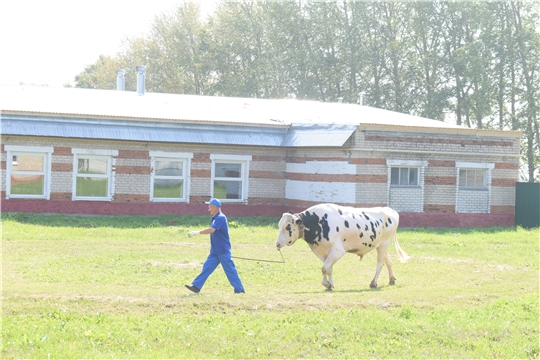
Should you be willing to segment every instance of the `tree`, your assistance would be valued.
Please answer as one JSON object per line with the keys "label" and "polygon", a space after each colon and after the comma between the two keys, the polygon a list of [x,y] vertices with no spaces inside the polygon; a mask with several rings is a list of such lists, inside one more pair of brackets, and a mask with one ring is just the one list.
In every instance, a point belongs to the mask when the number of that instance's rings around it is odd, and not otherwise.
{"label": "tree", "polygon": [[114,89],[116,82],[116,69],[126,68],[126,89],[134,90],[136,86],[136,65],[147,65],[147,87],[149,91],[160,92],[266,98],[296,97],[302,99],[356,103],[360,92],[364,92],[367,105],[442,120],[455,119],[456,124],[479,129],[522,130],[525,136],[523,153],[528,167],[525,177],[531,182],[540,177],[539,85],[540,81],[540,3],[510,0],[491,2],[476,0],[465,2],[395,2],[336,0],[322,2],[301,0],[280,1],[260,0],[220,2],[212,16],[203,22],[198,3],[183,1],[175,11],[157,16],[147,36],[125,40],[122,49],[114,56],[100,55],[95,63],[88,66],[76,78],[78,87]]}
{"label": "tree", "polygon": [[538,16],[538,12],[535,17],[523,18],[522,11],[523,13],[522,3],[518,2],[511,2],[513,24],[518,47],[519,58],[522,66],[522,74],[525,81],[525,87],[524,101],[526,105],[524,109],[523,115],[527,120],[525,131],[527,139],[527,156],[528,174],[529,182],[534,182],[535,178],[538,172],[538,164],[540,164],[540,136],[538,120],[539,116],[539,109],[537,103],[539,100],[540,95],[538,87],[539,76],[540,48],[540,37],[536,29],[539,29]]}
{"label": "tree", "polygon": [[98,59],[95,63],[88,66],[79,74],[75,76],[76,87],[99,89],[116,89],[116,77],[110,74],[116,74],[116,70],[123,68],[120,60],[104,55],[99,55]]}

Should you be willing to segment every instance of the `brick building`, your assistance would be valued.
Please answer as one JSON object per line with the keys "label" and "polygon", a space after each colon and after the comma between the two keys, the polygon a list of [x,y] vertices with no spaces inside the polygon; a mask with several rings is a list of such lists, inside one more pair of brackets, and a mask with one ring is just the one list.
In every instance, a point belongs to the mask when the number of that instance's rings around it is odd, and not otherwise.
{"label": "brick building", "polygon": [[402,226],[427,227],[450,226],[512,226],[514,222],[515,183],[518,179],[521,132],[467,129],[446,123],[359,105],[292,100],[267,100],[100,90],[0,86],[1,104],[1,211],[6,212],[26,212],[100,214],[207,214],[204,202],[213,197],[221,198],[229,216],[265,215],[278,216],[286,210],[299,211],[316,203],[327,202],[360,207],[389,206],[400,212]]}

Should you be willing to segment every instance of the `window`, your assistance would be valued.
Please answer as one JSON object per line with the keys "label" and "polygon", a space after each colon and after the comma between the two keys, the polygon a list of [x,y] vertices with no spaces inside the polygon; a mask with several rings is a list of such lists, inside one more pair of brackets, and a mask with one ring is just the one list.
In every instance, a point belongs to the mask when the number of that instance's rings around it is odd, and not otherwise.
{"label": "window", "polygon": [[190,159],[194,156],[190,153],[168,153],[157,151],[151,151],[150,155],[152,159],[151,197],[151,201],[160,202],[189,201],[189,177],[187,176],[190,172],[189,169]]}
{"label": "window", "polygon": [[459,169],[459,187],[462,188],[466,187],[467,188],[482,188],[486,187],[486,169]]}
{"label": "window", "polygon": [[74,160],[73,200],[112,200],[112,165],[113,160],[112,155],[117,156],[118,151],[98,150],[72,149],[72,153],[75,155]]}
{"label": "window", "polygon": [[210,196],[226,201],[247,201],[249,170],[249,162],[253,158],[250,156],[226,155],[219,155],[211,154],[212,164],[212,195]]}
{"label": "window", "polygon": [[490,177],[491,171],[494,167],[494,163],[480,163],[460,162],[456,162],[456,167],[458,170],[458,187],[461,189],[487,189],[490,184]]}
{"label": "window", "polygon": [[419,186],[418,178],[419,168],[399,167],[391,167],[391,185],[412,186]]}
{"label": "window", "polygon": [[49,199],[50,193],[50,171],[51,155],[53,151],[52,147],[13,146],[12,146],[6,144],[5,149],[7,152],[7,158],[12,160],[6,162],[6,198],[40,198]]}

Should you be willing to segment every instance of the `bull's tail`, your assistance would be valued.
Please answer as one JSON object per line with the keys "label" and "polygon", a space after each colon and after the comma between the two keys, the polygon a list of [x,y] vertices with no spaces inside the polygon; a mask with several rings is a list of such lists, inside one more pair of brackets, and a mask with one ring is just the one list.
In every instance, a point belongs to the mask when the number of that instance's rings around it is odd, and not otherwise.
{"label": "bull's tail", "polygon": [[397,253],[401,262],[408,262],[406,261],[410,258],[407,254],[399,245],[397,238],[397,233],[395,233],[394,236],[395,245]]}

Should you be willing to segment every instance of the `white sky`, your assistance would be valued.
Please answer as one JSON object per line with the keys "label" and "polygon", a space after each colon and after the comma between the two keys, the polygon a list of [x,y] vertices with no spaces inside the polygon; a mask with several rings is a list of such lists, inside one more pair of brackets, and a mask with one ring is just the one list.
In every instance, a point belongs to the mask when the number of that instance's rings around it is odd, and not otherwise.
{"label": "white sky", "polygon": [[[180,0],[0,0],[0,84],[17,84],[22,83],[60,87],[67,83],[74,84],[74,77],[84,70],[86,66],[96,62],[100,54],[113,55],[119,50],[122,40],[127,37],[142,36],[148,33],[155,16],[173,8],[182,1]],[[213,8],[215,0],[201,1],[203,11],[208,11]]]}

